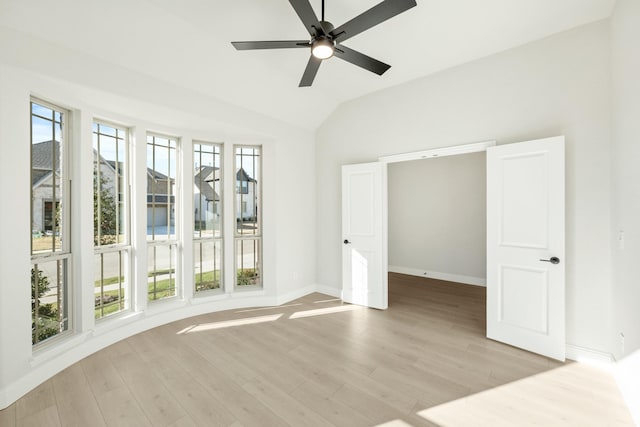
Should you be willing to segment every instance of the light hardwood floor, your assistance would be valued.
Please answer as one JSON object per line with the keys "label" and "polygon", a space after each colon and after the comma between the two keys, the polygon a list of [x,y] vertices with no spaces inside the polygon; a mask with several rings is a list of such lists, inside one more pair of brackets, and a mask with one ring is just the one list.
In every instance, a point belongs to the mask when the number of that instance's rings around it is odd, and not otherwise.
{"label": "light hardwood floor", "polygon": [[279,307],[220,312],[172,323],[123,340],[66,369],[0,413],[0,426],[7,426],[235,426],[527,426],[629,426],[634,425],[609,372],[579,363],[564,364],[485,339],[485,288],[401,275],[390,274],[390,309],[381,312],[343,304],[322,294],[313,294]]}

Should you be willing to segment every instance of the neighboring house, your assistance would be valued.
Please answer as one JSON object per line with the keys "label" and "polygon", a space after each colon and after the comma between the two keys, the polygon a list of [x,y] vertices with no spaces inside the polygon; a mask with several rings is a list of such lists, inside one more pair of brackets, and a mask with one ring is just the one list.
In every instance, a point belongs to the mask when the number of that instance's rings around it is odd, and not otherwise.
{"label": "neighboring house", "polygon": [[[196,168],[194,176],[194,219],[196,223],[199,222],[218,221],[221,214],[219,204],[220,196],[216,190],[219,186],[220,178],[219,176],[220,172],[219,168],[211,166],[202,166]],[[242,219],[246,221],[255,220],[257,217],[257,201],[256,197],[257,187],[257,181],[253,178],[241,167],[236,174],[236,219]]]}
{"label": "neighboring house", "polygon": [[257,181],[253,178],[241,167],[236,174],[236,220],[240,219],[252,221],[256,219],[258,214],[257,209],[258,204],[257,197]]}
{"label": "neighboring house", "polygon": [[[32,184],[33,190],[32,211],[32,232],[47,234],[53,232],[57,208],[61,202],[59,189],[54,205],[53,170],[53,159],[60,159],[59,141],[46,141],[32,145]],[[150,226],[154,218],[156,226],[163,226],[174,225],[175,219],[175,212],[173,207],[175,184],[174,180],[158,172],[153,173],[149,168],[147,174],[147,222]],[[103,187],[115,195],[116,161],[101,159],[100,164],[100,173],[103,180]],[[59,167],[56,167],[55,175],[58,187],[60,189],[60,174]],[[121,180],[120,189],[124,183],[122,179],[124,173],[120,169],[119,174]],[[155,214],[151,206],[155,200]],[[98,154],[94,150],[94,163]],[[172,204],[171,209],[168,208],[168,201]],[[120,194],[117,201],[122,202]],[[117,167],[122,168],[121,162]]]}
{"label": "neighboring house", "polygon": [[[195,223],[213,224],[214,222],[218,222],[221,214],[220,210],[220,197],[215,188],[219,187],[220,179],[219,174],[221,169],[211,166],[201,166],[196,168],[194,176],[194,219]],[[207,227],[208,229],[213,227]]]}
{"label": "neighboring house", "polygon": [[147,226],[175,226],[175,180],[157,171],[147,168]]}
{"label": "neighboring house", "polygon": [[[56,141],[45,141],[33,145],[31,150],[32,162],[32,169],[31,173],[33,193],[32,208],[33,212],[32,219],[32,232],[48,234],[53,232],[56,213],[61,203],[65,203],[61,198],[62,194],[61,177],[59,168],[60,150],[60,143]],[[100,171],[103,181],[103,187],[115,194],[115,162],[110,162],[102,159]],[[55,202],[54,201],[54,176],[56,181]],[[53,169],[54,158],[56,161],[56,170],[54,175]],[[96,156],[94,150],[94,162]]]}
{"label": "neighboring house", "polygon": [[[57,200],[54,207],[53,195],[54,197],[53,184],[54,180],[53,165],[53,158],[58,159],[60,155],[59,142],[55,141],[47,141],[32,145],[32,161],[31,182],[33,190],[32,211],[32,233],[48,232],[52,232],[60,196],[56,196]],[[57,181],[60,177],[59,166],[54,174]]]}
{"label": "neighboring house", "polygon": [[[59,141],[45,141],[32,146],[32,184],[34,192],[32,231],[45,233],[53,231],[53,225],[56,209],[60,202],[59,195],[54,207],[53,196],[53,152],[55,148],[55,159],[59,158]],[[159,172],[147,169],[147,224],[158,226],[175,225],[175,180]],[[218,167],[202,166],[196,169],[194,176],[194,220],[197,222],[218,221],[221,214],[219,205],[220,197],[216,189],[220,180]],[[251,220],[257,219],[257,181],[248,174],[244,169],[240,168],[236,174],[236,219]],[[101,159],[100,173],[103,180],[103,188],[107,188],[110,192],[115,193],[116,161]],[[121,169],[118,174],[121,178],[125,175]],[[54,176],[60,179],[59,169]],[[94,162],[97,155],[94,150]],[[117,200],[122,202],[119,194]],[[120,163],[117,168],[123,168]],[[125,183],[121,181],[120,188]]]}

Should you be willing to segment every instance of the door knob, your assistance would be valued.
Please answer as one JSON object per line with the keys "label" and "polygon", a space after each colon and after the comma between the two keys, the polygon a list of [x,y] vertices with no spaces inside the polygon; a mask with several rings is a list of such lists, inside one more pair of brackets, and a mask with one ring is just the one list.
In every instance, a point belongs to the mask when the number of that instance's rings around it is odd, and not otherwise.
{"label": "door knob", "polygon": [[347,239],[346,239],[342,242],[345,244],[350,244],[351,242]]}
{"label": "door knob", "polygon": [[552,257],[549,259],[540,259],[540,261],[545,262],[550,262],[552,264],[558,264],[560,263],[560,259],[557,257]]}

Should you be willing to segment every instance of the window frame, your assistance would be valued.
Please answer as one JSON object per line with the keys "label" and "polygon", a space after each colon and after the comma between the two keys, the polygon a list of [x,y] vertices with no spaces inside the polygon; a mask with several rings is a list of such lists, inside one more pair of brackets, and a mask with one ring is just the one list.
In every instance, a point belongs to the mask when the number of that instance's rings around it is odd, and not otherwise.
{"label": "window frame", "polygon": [[[56,262],[57,275],[60,276],[62,262],[64,274],[62,286],[57,285],[58,322],[65,325],[65,329],[54,335],[34,342],[34,333],[37,338],[39,328],[37,320],[40,304],[38,295],[33,299],[31,311],[31,318],[34,325],[32,329],[32,350],[36,351],[53,343],[57,342],[74,333],[75,325],[75,315],[73,271],[72,233],[70,220],[72,209],[71,195],[72,189],[72,143],[69,130],[73,124],[73,117],[69,109],[34,96],[30,96],[29,103],[30,175],[30,255],[31,275],[36,271],[43,271],[37,266],[47,262]],[[51,125],[55,127],[55,114],[60,113],[60,146],[59,150],[60,174],[57,179],[56,168],[56,164],[52,164],[52,196],[42,199],[42,221],[44,221],[45,202],[50,202],[52,206],[61,205],[63,210],[60,224],[54,225],[52,232],[52,249],[46,252],[34,253],[33,240],[34,202],[35,198],[33,176],[33,138],[34,116],[46,120],[52,119],[33,113],[33,104],[44,107],[52,111],[53,119]],[[61,227],[62,231],[59,235],[61,244],[59,249],[55,248],[56,233]],[[61,195],[57,197],[56,190],[56,180],[60,181]],[[63,317],[60,312],[61,302],[63,306]],[[53,141],[55,141],[55,130],[53,130]],[[64,300],[63,304],[60,296],[62,292]],[[31,277],[29,287],[33,286]]]}
{"label": "window frame", "polygon": [[[173,201],[167,209],[168,233],[161,238],[157,237],[154,230],[152,239],[146,238],[146,252],[149,259],[150,249],[153,249],[153,278],[154,288],[157,281],[157,254],[158,248],[166,247],[169,251],[169,281],[173,280],[174,295],[154,299],[150,298],[151,293],[148,288],[150,282],[144,283],[147,304],[153,304],[178,299],[182,296],[181,270],[181,246],[180,227],[174,225],[173,239],[171,235],[171,223],[172,213],[175,225],[181,222],[180,214],[182,207],[181,198],[182,194],[181,175],[181,155],[182,145],[179,137],[155,132],[147,131],[145,139],[146,163],[145,177],[149,172],[148,160],[149,137],[154,138],[154,147],[156,146],[155,137],[175,142],[175,175]],[[149,206],[148,191],[145,195],[145,206],[147,210]],[[150,272],[150,264],[148,258],[146,270],[148,276]],[[153,195],[154,213],[153,217],[155,222],[155,192]],[[172,194],[167,194],[167,200],[171,200]],[[167,176],[169,183],[170,177],[170,170]],[[146,229],[149,225],[147,219]],[[152,293],[157,294],[156,289]]]}
{"label": "window frame", "polygon": [[[263,187],[262,176],[264,149],[262,145],[258,144],[233,144],[234,182],[235,191],[233,205],[235,223],[234,226],[233,262],[234,266],[234,282],[233,287],[234,291],[255,290],[264,289],[263,245],[263,222],[262,218],[263,212]],[[238,185],[237,175],[240,169],[237,163],[238,149],[255,149],[259,150],[259,159],[257,176],[250,177],[256,181],[255,197],[257,205],[256,216],[257,214],[257,234],[243,235],[238,232],[238,219],[243,223],[242,198],[238,201],[237,197],[245,195],[242,188],[242,184]],[[259,283],[247,285],[240,285],[238,278],[238,252],[239,248],[246,241],[253,241],[257,241],[257,258],[258,256],[257,268],[259,272]],[[249,181],[247,181],[247,190],[246,194],[250,194],[249,187]]]}
{"label": "window frame", "polygon": [[[224,174],[225,170],[224,165],[224,144],[219,142],[213,142],[198,140],[193,140],[193,155],[196,155],[196,146],[208,146],[214,148],[213,155],[217,155],[219,160],[219,170],[218,174],[220,182],[218,186],[219,190],[220,204],[221,213],[219,219],[220,223],[219,226],[220,234],[217,238],[213,232],[211,237],[203,236],[201,232],[197,238],[195,234],[195,208],[194,211],[194,223],[193,244],[194,250],[193,254],[194,282],[194,288],[193,292],[195,297],[205,296],[213,294],[224,293],[225,275],[225,236],[224,229],[225,225],[224,214],[226,203],[224,192]],[[196,248],[201,246],[204,243],[213,243],[215,249],[218,242],[220,247],[219,280],[219,286],[213,289],[197,290],[197,273],[195,265],[198,260],[202,263],[202,255],[196,256]],[[201,206],[197,206],[199,215],[202,215]],[[195,156],[191,162],[195,166]],[[195,200],[195,187],[192,198]],[[219,150],[215,154],[215,148]],[[202,276],[202,269],[200,273]]]}
{"label": "window frame", "polygon": [[[131,262],[132,250],[132,193],[131,177],[132,159],[132,146],[131,142],[132,132],[130,128],[105,120],[94,118],[92,124],[92,147],[93,145],[93,136],[97,134],[93,129],[93,125],[110,127],[123,132],[124,136],[123,140],[126,164],[122,172],[122,177],[118,173],[118,162],[116,158],[116,192],[114,201],[116,205],[116,224],[122,219],[119,215],[121,199],[118,190],[125,195],[122,201],[125,205],[124,230],[125,238],[123,242],[118,242],[107,244],[95,243],[96,236],[94,234],[94,262],[97,255],[101,256],[101,269],[105,254],[118,254],[119,277],[125,278],[118,290],[124,292],[124,306],[120,303],[121,308],[115,312],[104,315],[104,283],[100,284],[101,309],[102,313],[100,317],[95,317],[95,310],[99,309],[94,305],[94,317],[97,322],[102,322],[131,311],[134,306],[134,297]],[[94,166],[98,163],[98,177],[100,177],[100,159],[94,156],[100,156],[100,143],[98,138],[98,147],[92,159]],[[117,183],[119,178],[123,178],[122,188]],[[104,280],[104,272],[102,269],[100,277],[102,283]],[[96,278],[94,273],[94,298],[96,286]],[[114,137],[105,134],[109,139]],[[118,298],[122,300],[122,292]],[[116,133],[116,142],[118,139],[118,133]]]}

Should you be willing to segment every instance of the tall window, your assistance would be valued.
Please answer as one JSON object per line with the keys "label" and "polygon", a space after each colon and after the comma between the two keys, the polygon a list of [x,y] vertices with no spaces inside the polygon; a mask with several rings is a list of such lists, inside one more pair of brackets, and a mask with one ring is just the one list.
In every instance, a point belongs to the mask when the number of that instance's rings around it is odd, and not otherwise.
{"label": "tall window", "polygon": [[178,242],[176,236],[175,223],[176,219],[177,155],[177,138],[150,134],[147,137],[147,230],[148,252],[148,299],[152,301],[177,296],[176,271]]}
{"label": "tall window", "polygon": [[261,262],[262,238],[261,215],[262,210],[261,187],[261,146],[235,146],[235,175],[236,181],[235,186],[236,190],[235,213],[236,218],[235,241],[235,257],[236,287],[262,286],[262,266]]}
{"label": "tall window", "polygon": [[95,276],[94,286],[95,308],[95,319],[101,318],[130,308],[129,264],[130,242],[129,220],[130,220],[128,171],[129,167],[128,133],[126,129],[96,121],[93,125],[93,160],[94,164],[93,177],[94,227]]}
{"label": "tall window", "polygon": [[193,187],[194,209],[194,229],[195,291],[200,292],[211,290],[220,289],[222,281],[222,252],[223,248],[222,231],[222,215],[223,211],[222,194],[221,145],[196,141],[194,145],[194,183]]}
{"label": "tall window", "polygon": [[67,126],[68,112],[56,106],[41,101],[31,100],[31,285],[32,344],[37,344],[71,329],[70,265],[71,255],[69,217],[69,189]]}

